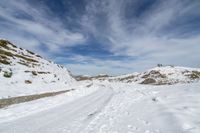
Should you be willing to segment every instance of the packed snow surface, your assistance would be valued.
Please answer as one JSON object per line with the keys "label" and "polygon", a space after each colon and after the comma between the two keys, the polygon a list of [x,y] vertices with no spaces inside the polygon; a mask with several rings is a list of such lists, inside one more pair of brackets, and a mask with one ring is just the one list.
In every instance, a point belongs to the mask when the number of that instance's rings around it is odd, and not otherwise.
{"label": "packed snow surface", "polygon": [[[45,100],[38,100],[30,102],[11,106],[0,110],[0,132],[3,133],[200,133],[200,83],[182,84],[160,86],[156,86],[121,83],[99,82],[90,83],[88,80],[87,82],[81,82],[76,91],[64,94],[50,98],[45,98]],[[24,113],[20,113],[20,109],[24,111]]]}

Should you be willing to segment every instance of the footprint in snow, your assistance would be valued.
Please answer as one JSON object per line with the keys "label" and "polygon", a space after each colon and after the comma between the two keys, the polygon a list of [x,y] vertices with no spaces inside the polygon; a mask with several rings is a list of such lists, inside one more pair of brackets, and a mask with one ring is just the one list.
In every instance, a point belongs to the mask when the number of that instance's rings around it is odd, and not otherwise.
{"label": "footprint in snow", "polygon": [[132,125],[128,125],[127,127],[132,130],[138,130],[138,128]]}
{"label": "footprint in snow", "polygon": [[150,125],[151,124],[147,121],[143,120],[139,118],[137,120],[141,122],[146,125]]}
{"label": "footprint in snow", "polygon": [[156,97],[153,97],[152,100],[154,102],[158,102],[160,100]]}
{"label": "footprint in snow", "polygon": [[142,122],[146,125],[150,125],[151,124],[147,121],[144,121]]}
{"label": "footprint in snow", "polygon": [[147,130],[143,133],[152,133],[148,130]]}
{"label": "footprint in snow", "polygon": [[66,133],[70,133],[71,131],[65,128],[64,129],[63,127],[62,132]]}
{"label": "footprint in snow", "polygon": [[188,131],[194,129],[196,128],[190,125],[191,124],[184,123],[182,127],[185,131]]}
{"label": "footprint in snow", "polygon": [[129,116],[130,114],[130,112],[126,111],[125,114]]}

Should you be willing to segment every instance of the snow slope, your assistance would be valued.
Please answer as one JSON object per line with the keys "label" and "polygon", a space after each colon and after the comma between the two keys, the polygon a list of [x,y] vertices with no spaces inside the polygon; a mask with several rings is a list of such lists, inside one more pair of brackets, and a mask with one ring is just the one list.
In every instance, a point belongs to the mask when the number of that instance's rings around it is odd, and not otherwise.
{"label": "snow slope", "polygon": [[[62,66],[46,60],[32,52],[18,47],[9,42],[5,40],[0,40],[0,87],[0,98],[5,98],[9,97],[40,93],[53,91],[66,90],[70,89],[71,84],[75,83],[76,82],[74,78],[70,75],[70,73],[67,69]],[[12,77],[7,77],[10,75]]]}
{"label": "snow slope", "polygon": [[136,73],[124,75],[113,77],[106,78],[103,80],[107,80],[113,82],[118,82],[133,83],[146,84],[161,85],[183,83],[199,82],[200,80],[200,68],[193,68],[174,66],[159,66],[161,67],[156,67],[149,70],[145,72],[140,73]]}
{"label": "snow slope", "polygon": [[193,68],[174,66],[160,66],[151,69],[144,72],[139,73],[137,72],[134,73],[117,76],[110,76],[103,74],[104,75],[90,76],[83,76],[85,75],[75,77],[77,81],[90,80],[97,80],[104,81],[106,80],[110,82],[114,82],[133,83],[143,84],[162,85],[170,85],[180,83],[186,83],[199,82],[200,80],[200,68]]}
{"label": "snow slope", "polygon": [[[57,106],[34,113],[27,114],[26,116],[22,116],[17,119],[11,119],[4,118],[4,121],[0,121],[0,133],[26,133],[24,132],[32,133],[42,133],[46,132],[53,133],[199,133],[200,131],[200,90],[200,83],[182,84],[167,86],[156,86],[121,83],[99,82],[94,82],[90,89],[97,88],[89,93],[71,101],[72,102],[67,101],[60,104],[56,104]],[[27,108],[29,103],[18,105],[4,110],[4,113],[8,112],[11,114],[18,108],[23,107]],[[34,103],[36,110],[39,103]],[[55,98],[54,101],[60,101],[60,98]]]}

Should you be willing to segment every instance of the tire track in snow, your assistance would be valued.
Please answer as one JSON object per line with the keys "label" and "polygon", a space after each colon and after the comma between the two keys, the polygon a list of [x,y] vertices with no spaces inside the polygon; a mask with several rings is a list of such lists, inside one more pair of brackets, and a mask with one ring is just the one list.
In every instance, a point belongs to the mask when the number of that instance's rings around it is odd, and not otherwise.
{"label": "tire track in snow", "polygon": [[[85,133],[90,133],[97,132],[102,133],[107,132],[105,133],[115,132],[115,130],[121,131],[120,130],[122,129],[117,129],[117,127],[122,127],[124,126],[124,129],[127,130],[127,123],[125,122],[129,117],[131,112],[129,110],[132,104],[137,101],[144,97],[144,94],[143,94],[138,91],[127,89],[120,88],[120,89],[116,91],[113,87],[113,90],[115,90],[115,94],[114,95],[110,101],[102,111],[98,114],[95,117],[89,124],[82,132]],[[131,130],[135,129],[136,131],[137,129],[137,127],[132,126],[128,125]],[[120,124],[124,123],[126,124],[122,125]]]}
{"label": "tire track in snow", "polygon": [[112,89],[106,88],[105,88],[101,86],[98,90],[89,95],[85,96],[70,103],[64,104],[60,106],[31,115],[15,120],[11,122],[1,123],[0,128],[0,132],[3,133],[14,133],[12,132],[19,133],[42,133],[46,132],[55,133],[64,133],[68,132],[72,133],[80,133],[80,130],[84,128],[93,118],[91,119],[87,119],[89,118],[91,113],[97,112],[104,108],[109,101],[113,95],[113,93]]}

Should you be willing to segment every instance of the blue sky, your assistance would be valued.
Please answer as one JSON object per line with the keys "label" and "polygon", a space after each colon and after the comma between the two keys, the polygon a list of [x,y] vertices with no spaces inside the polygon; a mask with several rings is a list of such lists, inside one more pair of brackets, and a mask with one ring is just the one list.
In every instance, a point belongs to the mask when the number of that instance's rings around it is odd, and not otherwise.
{"label": "blue sky", "polygon": [[159,63],[193,67],[200,67],[200,0],[109,0],[16,0],[0,0],[0,38],[7,39],[20,46],[40,54],[46,58],[52,60],[57,63],[64,65],[75,74],[85,74],[94,75],[104,73],[115,75],[130,73],[137,71],[143,71],[154,66]]}

